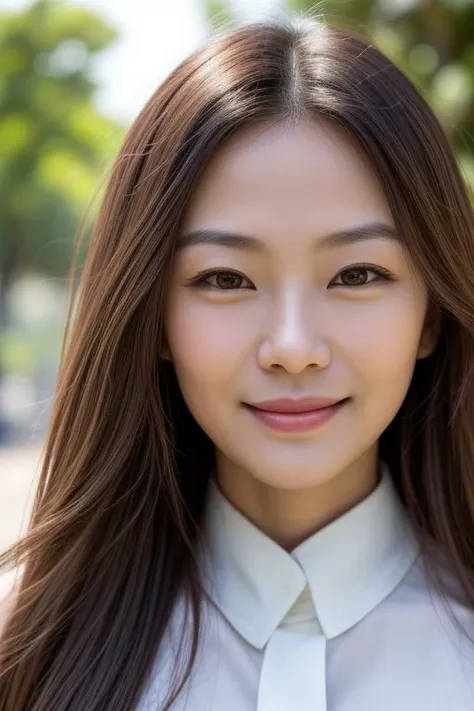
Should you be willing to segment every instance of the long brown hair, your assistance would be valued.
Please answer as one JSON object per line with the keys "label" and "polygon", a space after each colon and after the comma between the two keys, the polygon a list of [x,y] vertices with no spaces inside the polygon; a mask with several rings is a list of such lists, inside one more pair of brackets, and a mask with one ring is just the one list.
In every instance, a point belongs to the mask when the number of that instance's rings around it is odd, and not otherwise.
{"label": "long brown hair", "polygon": [[4,630],[1,650],[0,711],[130,711],[138,702],[177,600],[182,594],[189,606],[193,645],[181,678],[189,676],[199,640],[202,591],[197,560],[209,475],[214,463],[214,448],[186,408],[171,364],[161,357],[164,341],[163,312],[176,241],[190,195],[207,160],[229,135],[254,122],[295,121],[308,116],[323,116],[343,127],[366,153],[387,196],[398,231],[428,287],[432,305],[443,320],[435,354],[417,364],[408,395],[394,421],[381,438],[381,451],[421,540],[435,541],[447,556],[469,604],[474,607],[474,220],[469,196],[448,141],[432,111],[405,76],[371,44],[338,28],[311,20],[262,22],[221,33],[183,62],[155,92],[132,125],[114,165],[90,245],[72,317],[70,311],[54,406],[28,534],[0,558],[1,566],[23,565],[23,571]]}

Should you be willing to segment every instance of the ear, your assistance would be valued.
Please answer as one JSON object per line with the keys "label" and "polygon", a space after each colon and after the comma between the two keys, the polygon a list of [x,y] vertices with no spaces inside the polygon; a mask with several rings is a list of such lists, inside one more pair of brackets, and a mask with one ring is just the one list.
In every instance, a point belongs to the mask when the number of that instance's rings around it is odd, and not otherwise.
{"label": "ear", "polygon": [[428,307],[423,328],[420,339],[418,351],[417,355],[417,359],[421,359],[426,358],[432,354],[436,347],[440,336],[442,323],[442,315],[440,309],[432,303]]}
{"label": "ear", "polygon": [[160,359],[165,360],[172,361],[172,355],[167,341],[165,337],[161,346],[159,350]]}

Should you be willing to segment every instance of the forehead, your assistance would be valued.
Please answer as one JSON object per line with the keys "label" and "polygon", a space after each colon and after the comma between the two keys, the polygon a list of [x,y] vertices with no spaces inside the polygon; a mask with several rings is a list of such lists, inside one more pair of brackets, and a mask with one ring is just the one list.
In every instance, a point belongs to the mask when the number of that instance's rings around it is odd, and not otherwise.
{"label": "forehead", "polygon": [[303,228],[309,221],[313,234],[319,225],[322,232],[350,227],[353,223],[368,219],[387,218],[390,214],[388,204],[371,165],[355,142],[340,128],[323,119],[311,120],[307,119],[298,123],[256,126],[242,130],[224,144],[209,161],[195,189],[185,217],[185,227],[190,228],[212,223],[215,227],[236,227],[266,232],[274,225]]}

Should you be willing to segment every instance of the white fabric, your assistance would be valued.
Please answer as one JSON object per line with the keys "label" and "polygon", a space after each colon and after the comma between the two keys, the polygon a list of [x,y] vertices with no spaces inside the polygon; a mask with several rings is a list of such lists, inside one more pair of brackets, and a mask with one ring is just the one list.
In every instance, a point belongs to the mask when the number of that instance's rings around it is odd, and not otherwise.
{"label": "white fabric", "polygon": [[[213,481],[208,501],[205,536],[204,583],[209,599],[205,601],[202,640],[192,677],[173,707],[173,711],[474,711],[474,643],[470,643],[426,583],[420,563],[419,550],[386,468],[376,490],[356,507],[288,553],[251,524],[224,498]],[[172,673],[178,672],[176,643],[185,624],[181,605],[177,605],[167,639],[157,659],[156,669],[137,711],[157,711],[167,694]],[[460,623],[474,636],[474,613],[452,603]]]}

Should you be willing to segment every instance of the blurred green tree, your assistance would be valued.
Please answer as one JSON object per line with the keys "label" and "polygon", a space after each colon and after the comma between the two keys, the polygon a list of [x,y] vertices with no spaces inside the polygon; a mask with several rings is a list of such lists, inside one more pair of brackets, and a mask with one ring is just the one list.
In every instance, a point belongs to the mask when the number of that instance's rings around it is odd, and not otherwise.
{"label": "blurred green tree", "polygon": [[[350,30],[361,32],[368,37],[401,69],[406,73],[428,101],[441,121],[455,148],[465,177],[474,191],[474,0],[317,0],[281,0],[276,6],[302,16],[320,16]],[[210,28],[232,25],[237,20],[236,13],[231,10],[234,5],[230,0],[203,0]]]}
{"label": "blurred green tree", "polygon": [[99,114],[92,102],[97,87],[90,77],[91,57],[109,46],[117,37],[117,32],[94,14],[78,7],[68,6],[60,0],[38,0],[22,12],[0,12],[0,334],[8,325],[7,292],[16,276],[27,270],[39,271],[54,277],[64,276],[70,264],[72,246],[80,217],[86,218],[85,209],[98,185],[100,174],[117,148],[124,128],[116,122]]}

